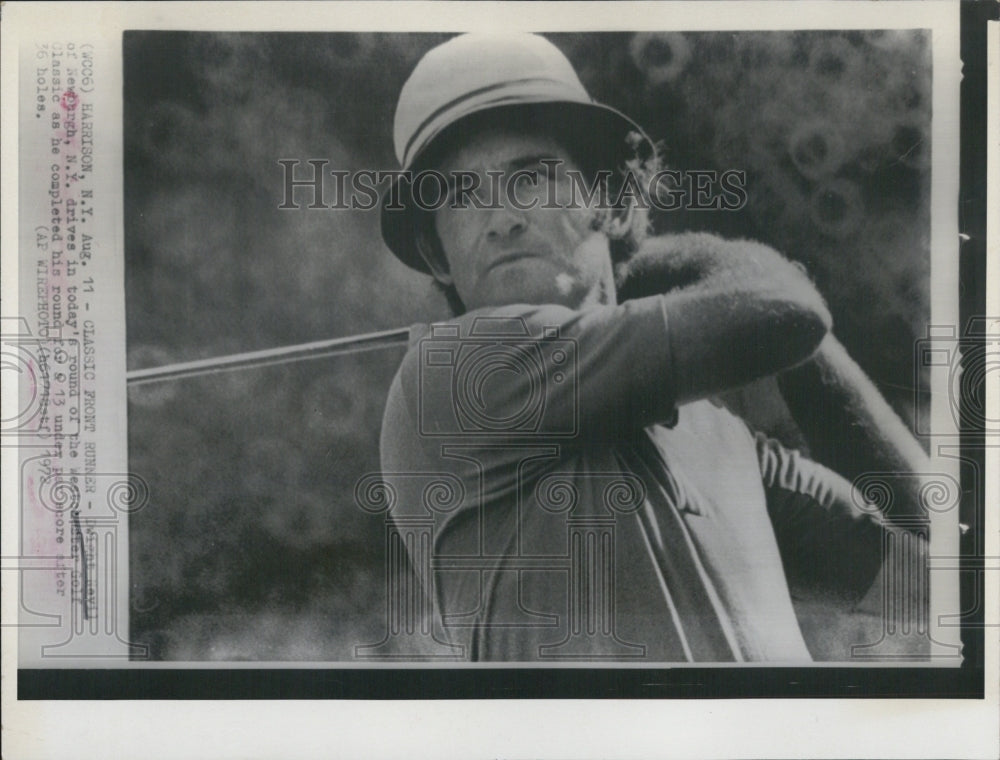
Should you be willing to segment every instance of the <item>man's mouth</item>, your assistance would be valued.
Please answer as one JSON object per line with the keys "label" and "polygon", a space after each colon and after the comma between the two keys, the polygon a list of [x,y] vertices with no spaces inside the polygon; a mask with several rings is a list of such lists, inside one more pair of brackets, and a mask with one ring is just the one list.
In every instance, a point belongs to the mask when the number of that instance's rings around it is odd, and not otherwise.
{"label": "man's mouth", "polygon": [[519,261],[525,259],[536,258],[540,255],[535,252],[526,250],[513,251],[503,254],[492,261],[487,268],[488,272],[498,267]]}

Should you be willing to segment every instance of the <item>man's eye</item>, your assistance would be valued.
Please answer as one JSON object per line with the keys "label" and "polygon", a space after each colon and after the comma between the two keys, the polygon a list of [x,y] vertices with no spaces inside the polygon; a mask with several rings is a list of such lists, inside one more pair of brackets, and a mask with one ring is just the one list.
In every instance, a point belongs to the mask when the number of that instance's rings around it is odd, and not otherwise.
{"label": "man's eye", "polygon": [[524,169],[515,176],[515,180],[518,186],[523,188],[537,185],[540,180],[544,178],[543,173],[535,169]]}
{"label": "man's eye", "polygon": [[469,206],[471,202],[471,197],[475,192],[473,187],[469,187],[464,185],[460,188],[458,184],[453,181],[449,181],[447,185],[447,197],[446,202],[449,207],[464,208]]}

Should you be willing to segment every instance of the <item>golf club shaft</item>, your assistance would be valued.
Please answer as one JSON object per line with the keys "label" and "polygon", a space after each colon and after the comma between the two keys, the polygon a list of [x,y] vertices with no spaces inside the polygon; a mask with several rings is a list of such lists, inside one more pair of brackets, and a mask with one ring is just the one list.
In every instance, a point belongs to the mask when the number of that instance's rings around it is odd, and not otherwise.
{"label": "golf club shaft", "polygon": [[176,380],[224,372],[254,368],[360,352],[386,347],[403,346],[408,342],[409,328],[397,328],[384,331],[263,350],[166,365],[158,367],[130,371],[126,373],[127,386],[132,387],[150,383]]}

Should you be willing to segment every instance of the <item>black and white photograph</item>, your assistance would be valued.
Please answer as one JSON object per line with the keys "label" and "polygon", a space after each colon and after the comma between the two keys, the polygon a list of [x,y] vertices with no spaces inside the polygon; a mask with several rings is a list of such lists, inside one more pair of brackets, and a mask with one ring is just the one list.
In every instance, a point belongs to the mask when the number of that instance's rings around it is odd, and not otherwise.
{"label": "black and white photograph", "polygon": [[130,522],[130,636],[156,659],[528,661],[799,662],[929,657],[928,511],[920,492],[931,466],[917,426],[930,413],[925,375],[914,371],[913,348],[930,322],[931,35],[921,30],[698,33],[229,34],[128,31],[124,37],[125,254],[129,385],[129,469],[145,479],[151,496]]}
{"label": "black and white photograph", "polygon": [[[453,730],[457,747],[484,726],[482,716],[451,727],[443,703],[525,727],[479,748],[490,756],[634,756],[635,725],[699,726],[682,753],[707,756],[832,755],[895,754],[877,740],[880,720],[906,701],[944,710],[995,696],[983,663],[996,638],[995,481],[997,317],[989,316],[987,237],[987,3],[915,3],[808,3],[339,3],[96,4],[90,17],[72,3],[51,29],[25,7],[4,39],[4,93],[16,107],[4,122],[4,258],[3,362],[5,641],[16,670],[18,704],[166,701],[180,710],[242,704],[271,720],[262,700],[302,702],[294,724],[330,714],[350,731],[339,756],[400,714],[418,735]],[[779,698],[792,722],[834,715],[829,740],[767,736]],[[588,703],[621,702],[624,744],[605,744]],[[272,733],[248,750],[255,758],[310,741],[307,729]],[[710,737],[712,704],[743,711],[732,729]],[[188,757],[208,726],[173,738]]]}

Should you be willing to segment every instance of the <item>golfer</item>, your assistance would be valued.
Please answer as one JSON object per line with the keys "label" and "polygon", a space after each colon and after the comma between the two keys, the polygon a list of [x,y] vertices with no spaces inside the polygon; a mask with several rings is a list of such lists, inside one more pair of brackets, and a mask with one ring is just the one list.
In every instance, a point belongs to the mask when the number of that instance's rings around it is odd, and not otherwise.
{"label": "golfer", "polygon": [[[832,336],[831,314],[804,270],[765,245],[696,233],[648,238],[646,191],[661,169],[655,148],[638,124],[610,107],[592,101],[563,53],[540,35],[458,35],[424,55],[402,89],[395,116],[395,149],[404,173],[383,197],[382,230],[387,245],[404,264],[429,277],[445,293],[455,318],[442,324],[417,326],[390,390],[381,435],[382,468],[402,525],[408,516],[434,519],[432,546],[408,546],[432,606],[434,635],[470,661],[630,660],[657,662],[804,662],[813,658],[797,619],[792,594],[816,594],[834,614],[848,614],[877,587],[890,523],[858,498],[847,478],[752,429],[718,400],[719,395],[765,377],[824,365],[834,377],[881,465],[919,469],[923,452]],[[434,482],[448,486],[449,498],[435,502]],[[817,381],[816,404],[828,398]]]}

